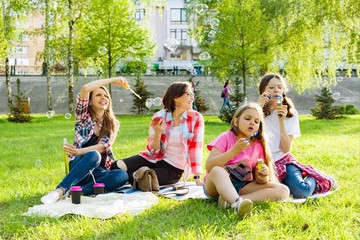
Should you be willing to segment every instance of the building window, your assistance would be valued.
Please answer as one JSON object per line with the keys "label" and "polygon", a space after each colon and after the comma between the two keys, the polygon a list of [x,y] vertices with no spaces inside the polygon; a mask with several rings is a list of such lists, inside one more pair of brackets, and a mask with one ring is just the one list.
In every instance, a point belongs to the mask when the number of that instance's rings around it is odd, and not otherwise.
{"label": "building window", "polygon": [[26,46],[15,46],[13,51],[15,55],[16,54],[27,54],[28,52],[28,47]]}
{"label": "building window", "polygon": [[187,30],[185,29],[170,29],[170,38],[173,39],[177,39],[179,43],[179,45],[185,45],[187,44],[188,34]]}
{"label": "building window", "polygon": [[12,65],[27,66],[29,65],[29,59],[25,58],[10,58],[9,60],[9,64]]}
{"label": "building window", "polygon": [[136,21],[140,21],[144,20],[145,14],[145,9],[136,9],[135,16]]}
{"label": "building window", "polygon": [[182,8],[180,9],[176,8],[172,8],[170,13],[171,23],[176,24],[180,24],[185,23],[187,22],[187,18],[186,9]]}

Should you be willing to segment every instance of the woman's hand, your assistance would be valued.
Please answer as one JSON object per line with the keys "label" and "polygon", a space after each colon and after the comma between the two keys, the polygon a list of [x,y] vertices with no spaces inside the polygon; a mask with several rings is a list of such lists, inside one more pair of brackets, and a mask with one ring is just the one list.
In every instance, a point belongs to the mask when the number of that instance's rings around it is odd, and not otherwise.
{"label": "woman's hand", "polygon": [[160,118],[161,119],[154,119],[151,124],[155,132],[155,135],[159,135],[164,131],[166,127],[164,119]]}
{"label": "woman's hand", "polygon": [[64,144],[63,151],[64,149],[65,154],[69,155],[70,156],[76,156],[80,155],[79,149],[76,148],[76,146],[69,144]]}
{"label": "woman's hand", "polygon": [[258,98],[258,103],[261,107],[265,107],[263,106],[270,100],[271,94],[268,92],[263,92]]}
{"label": "woman's hand", "polygon": [[203,181],[199,178],[194,180],[196,181],[195,182],[197,186],[201,186],[204,185]]}
{"label": "woman's hand", "polygon": [[127,81],[124,77],[116,77],[118,78],[113,78],[113,82],[114,80],[113,84],[116,85],[123,87],[126,89],[130,88],[129,87],[129,85]]}

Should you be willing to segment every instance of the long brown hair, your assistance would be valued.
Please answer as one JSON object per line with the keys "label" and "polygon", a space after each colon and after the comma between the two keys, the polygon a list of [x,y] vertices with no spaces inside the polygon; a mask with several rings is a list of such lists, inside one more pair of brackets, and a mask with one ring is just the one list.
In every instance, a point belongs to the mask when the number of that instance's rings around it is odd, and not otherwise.
{"label": "long brown hair", "polygon": [[238,135],[241,131],[237,125],[236,122],[244,112],[245,111],[249,109],[253,109],[257,111],[259,114],[260,118],[260,122],[258,132],[253,136],[251,136],[250,140],[257,141],[261,142],[263,146],[264,150],[264,155],[265,157],[264,162],[269,168],[269,173],[270,181],[274,182],[278,182],[274,169],[274,164],[264,135],[263,114],[262,110],[259,104],[258,104],[254,102],[249,103],[239,107],[235,112],[233,116],[232,120],[230,124],[230,130],[234,132],[235,135]]}
{"label": "long brown hair", "polygon": [[[108,91],[105,87],[99,87],[104,90],[109,97],[109,102],[108,106],[104,111],[104,115],[102,121],[102,127],[101,127],[97,142],[95,143],[97,143],[105,136],[109,134],[111,144],[115,140],[117,133],[116,129],[118,128],[115,115],[112,108],[112,100],[110,95]],[[96,114],[92,106],[89,103],[88,110],[90,113],[92,120],[97,122],[102,120],[101,119],[97,119]],[[91,101],[93,92],[92,90],[89,95],[89,101]]]}
{"label": "long brown hair", "polygon": [[[280,80],[283,85],[285,90],[284,90],[282,98],[282,105],[287,105],[287,110],[288,112],[286,117],[290,118],[293,117],[294,113],[293,108],[294,110],[294,105],[291,99],[286,96],[287,91],[288,91],[286,83],[284,79],[280,74],[272,73],[268,73],[262,77],[259,86],[259,93],[260,95],[264,92],[270,81],[274,78]],[[267,103],[263,106],[263,110],[265,117],[271,114],[271,110],[268,103]]]}
{"label": "long brown hair", "polygon": [[188,82],[173,82],[168,88],[164,96],[162,101],[165,109],[169,112],[174,112],[175,108],[175,98],[181,97],[186,91],[187,89],[192,87],[190,83]]}

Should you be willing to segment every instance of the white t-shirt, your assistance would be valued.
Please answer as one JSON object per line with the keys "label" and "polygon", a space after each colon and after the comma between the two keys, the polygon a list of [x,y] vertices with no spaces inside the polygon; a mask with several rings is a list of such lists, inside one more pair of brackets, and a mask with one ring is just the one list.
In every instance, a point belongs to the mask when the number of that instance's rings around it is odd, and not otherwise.
{"label": "white t-shirt", "polygon": [[[281,158],[285,153],[281,150],[280,143],[280,127],[279,118],[277,112],[277,110],[273,110],[273,111],[269,116],[265,117],[264,122],[265,135],[266,139],[274,160],[275,161]],[[286,118],[285,121],[285,125],[286,131],[288,135],[293,135],[294,139],[295,138],[300,136],[300,129],[298,117],[298,113],[295,108],[294,111],[294,116],[291,118]]]}
{"label": "white t-shirt", "polygon": [[164,152],[164,160],[168,163],[177,168],[180,169],[184,170],[186,165],[186,162],[184,156],[182,145],[180,139],[180,128],[178,125],[177,127],[173,127],[170,131],[170,133],[167,147]]}

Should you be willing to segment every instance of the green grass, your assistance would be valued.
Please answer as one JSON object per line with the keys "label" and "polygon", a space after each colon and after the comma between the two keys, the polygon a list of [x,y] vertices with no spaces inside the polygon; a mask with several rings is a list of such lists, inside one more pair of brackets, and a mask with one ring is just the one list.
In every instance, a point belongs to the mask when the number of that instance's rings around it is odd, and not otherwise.
{"label": "green grass", "polygon": [[[62,138],[73,139],[73,119],[67,121],[61,114],[49,119],[42,115],[35,115],[32,123],[19,124],[7,122],[5,115],[0,115],[0,213],[0,239],[208,239],[360,239],[360,174],[360,115],[350,116],[346,118],[333,120],[316,120],[310,116],[300,115],[302,136],[294,141],[292,154],[301,162],[311,164],[336,178],[342,188],[328,197],[309,201],[303,204],[272,202],[256,203],[252,217],[241,220],[229,210],[216,209],[216,203],[208,200],[197,200],[176,201],[169,199],[159,198],[159,204],[137,216],[123,215],[107,220],[94,219],[72,215],[68,215],[58,219],[46,217],[27,217],[22,215],[29,207],[40,204],[40,197],[55,187],[64,176],[62,148]],[[120,158],[136,154],[145,147],[150,116],[119,116],[121,127],[114,149],[115,157]],[[227,125],[223,123],[215,116],[205,116],[205,143],[208,143],[220,133],[228,129]],[[209,152],[204,147],[204,163]]]}

